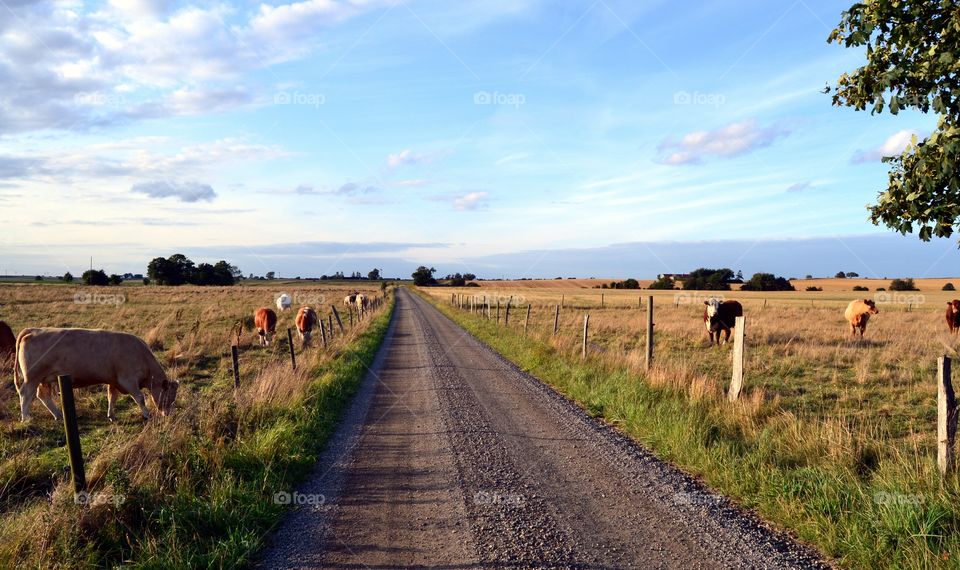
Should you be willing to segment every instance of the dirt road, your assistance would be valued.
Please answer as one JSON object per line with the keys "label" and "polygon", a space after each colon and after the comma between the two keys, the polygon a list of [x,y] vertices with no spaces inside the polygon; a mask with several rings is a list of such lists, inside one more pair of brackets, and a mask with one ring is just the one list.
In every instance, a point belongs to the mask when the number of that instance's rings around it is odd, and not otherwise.
{"label": "dirt road", "polygon": [[779,535],[618,433],[588,417],[584,412],[486,347],[417,296],[400,289],[393,323],[375,364],[315,472],[298,491],[301,497],[321,497],[322,505],[296,507],[274,535],[260,565],[264,568],[711,568],[823,568],[816,554]]}

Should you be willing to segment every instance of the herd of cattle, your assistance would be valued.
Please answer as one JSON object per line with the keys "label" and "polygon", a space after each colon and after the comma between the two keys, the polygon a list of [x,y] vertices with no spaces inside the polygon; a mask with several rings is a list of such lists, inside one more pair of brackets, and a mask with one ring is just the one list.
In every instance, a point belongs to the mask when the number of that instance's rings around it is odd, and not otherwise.
{"label": "herd of cattle", "polygon": [[[71,374],[75,388],[103,384],[107,386],[108,418],[114,420],[114,402],[122,394],[129,395],[138,405],[144,418],[150,417],[142,391],[146,390],[160,413],[167,416],[172,410],[179,385],[178,381],[169,379],[147,344],[134,334],[113,331],[65,328],[26,328],[16,338],[7,324],[0,320],[0,363],[13,362],[15,386],[20,398],[22,420],[29,420],[32,401],[36,396],[58,421],[62,416],[54,401],[52,385],[58,374]],[[712,299],[704,302],[703,320],[710,337],[711,345],[729,341],[738,316],[743,316],[743,308],[739,301]],[[874,300],[859,299],[850,302],[844,313],[852,334],[863,336],[870,317],[879,313]],[[261,346],[269,346],[276,329],[277,313],[267,306],[254,311],[254,322]],[[316,310],[307,305],[298,309],[295,319],[296,328],[303,347],[309,347],[313,329],[321,325]],[[946,320],[951,334],[960,331],[960,300],[947,301]],[[361,319],[368,307],[368,297],[360,292],[344,297],[345,306],[356,309]],[[284,292],[276,300],[276,308],[282,312],[291,310],[292,298]]]}
{"label": "herd of cattle", "polygon": [[[14,371],[14,385],[19,396],[22,422],[30,419],[30,407],[36,396],[59,422],[63,417],[54,400],[53,386],[58,375],[71,374],[74,387],[80,388],[103,384],[107,386],[108,409],[107,416],[112,422],[115,418],[114,408],[117,398],[122,394],[129,395],[138,405],[144,418],[150,417],[142,390],[146,390],[161,416],[172,412],[180,382],[168,378],[152,351],[143,340],[132,334],[114,331],[72,328],[26,328],[15,337],[9,325],[0,320],[0,369],[12,362]],[[254,318],[261,346],[268,345],[276,329],[277,315],[271,308],[260,308],[255,311]],[[306,305],[298,310],[295,321],[299,337],[305,347],[309,347],[313,328],[320,325],[316,310]],[[344,298],[344,303],[351,307],[355,306],[361,318],[367,310],[369,299],[361,293],[355,293]],[[284,311],[291,309],[291,297],[282,293],[276,300],[277,309]]]}

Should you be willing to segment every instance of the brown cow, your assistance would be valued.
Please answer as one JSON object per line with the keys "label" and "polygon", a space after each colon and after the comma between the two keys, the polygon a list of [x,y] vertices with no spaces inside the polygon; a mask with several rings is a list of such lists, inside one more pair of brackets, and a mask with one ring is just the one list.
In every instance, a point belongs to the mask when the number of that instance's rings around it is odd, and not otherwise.
{"label": "brown cow", "polygon": [[15,353],[16,339],[11,329],[4,321],[0,321],[0,367],[5,367],[7,363],[13,361]]}
{"label": "brown cow", "polygon": [[844,315],[851,327],[851,334],[855,336],[858,330],[862,338],[871,314],[878,314],[879,312],[874,301],[867,299],[858,299],[850,302],[845,311]]}
{"label": "brown cow", "polygon": [[269,346],[276,329],[277,319],[276,313],[272,309],[265,307],[255,309],[254,316],[254,323],[257,329],[260,346]]}
{"label": "brown cow", "polygon": [[723,342],[725,343],[729,341],[731,333],[735,326],[736,321],[736,317],[743,316],[743,309],[741,304],[735,300],[721,301],[718,299],[711,299],[708,301],[704,301],[705,308],[703,316],[704,323],[710,337],[711,347],[715,340],[718,347],[721,343],[721,333],[726,333]]}
{"label": "brown cow", "polygon": [[[74,387],[80,388],[100,384],[108,385],[108,419],[114,420],[114,404],[119,394],[129,394],[139,406],[145,419],[149,416],[141,389],[147,389],[153,402],[163,416],[172,411],[179,385],[177,381],[168,379],[163,369],[147,345],[139,338],[131,334],[104,330],[56,328],[29,328],[23,330],[17,338],[16,349],[18,364],[14,371],[14,383],[20,397],[22,422],[30,419],[30,408],[35,394],[58,421],[63,418],[53,399],[51,387],[59,375],[71,374]],[[17,385],[18,368],[23,378],[23,385]]]}
{"label": "brown cow", "polygon": [[301,307],[298,311],[295,322],[298,333],[304,348],[308,347],[310,343],[313,328],[318,325],[318,316],[314,309],[310,307]]}
{"label": "brown cow", "polygon": [[951,333],[957,333],[960,328],[960,300],[947,301],[946,318],[947,324]]}

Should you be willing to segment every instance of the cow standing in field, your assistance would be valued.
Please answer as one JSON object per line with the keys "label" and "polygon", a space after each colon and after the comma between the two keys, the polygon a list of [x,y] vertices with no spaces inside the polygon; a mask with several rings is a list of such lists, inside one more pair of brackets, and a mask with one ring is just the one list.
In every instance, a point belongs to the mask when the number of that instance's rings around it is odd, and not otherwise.
{"label": "cow standing in field", "polygon": [[960,300],[947,301],[946,320],[951,333],[957,333],[960,328]]}
{"label": "cow standing in field", "polygon": [[743,316],[742,304],[734,300],[722,301],[718,299],[712,299],[708,301],[704,301],[705,308],[703,316],[704,323],[710,337],[710,344],[713,345],[715,340],[718,347],[721,343],[721,333],[725,333],[723,343],[728,342],[732,331],[735,327],[737,317]]}
{"label": "cow standing in field", "polygon": [[283,312],[290,309],[292,305],[292,301],[291,296],[285,293],[281,293],[276,300],[276,305],[279,311]]}
{"label": "cow standing in field", "polygon": [[358,293],[355,298],[356,307],[359,315],[362,318],[365,314],[368,303],[367,297],[363,293]]}
{"label": "cow standing in field", "polygon": [[[179,385],[177,381],[168,379],[163,369],[147,345],[139,338],[131,334],[102,330],[58,328],[28,328],[21,332],[16,341],[17,366],[14,371],[14,383],[20,398],[22,422],[30,419],[30,408],[35,394],[58,421],[63,418],[52,397],[52,386],[59,375],[71,375],[75,389],[105,383],[108,387],[108,419],[115,420],[114,405],[119,394],[128,394],[136,401],[145,419],[150,417],[141,389],[146,389],[161,415],[167,415],[172,411]],[[23,384],[18,386],[17,369],[23,377]]]}
{"label": "cow standing in field", "polygon": [[0,367],[4,367],[9,362],[13,361],[15,353],[16,339],[11,329],[4,321],[0,321]]}
{"label": "cow standing in field", "polygon": [[270,308],[263,307],[256,310],[254,314],[254,323],[258,333],[259,341],[260,346],[269,346],[276,329],[277,319],[276,313]]}
{"label": "cow standing in field", "polygon": [[858,330],[862,338],[871,315],[880,313],[879,312],[874,301],[867,299],[858,299],[850,302],[845,311],[844,315],[851,328],[851,334],[855,336]]}
{"label": "cow standing in field", "polygon": [[313,328],[318,325],[319,320],[316,311],[310,307],[301,307],[298,311],[295,322],[299,337],[302,342],[302,346],[305,348],[309,346]]}
{"label": "cow standing in field", "polygon": [[351,294],[346,296],[343,301],[345,306],[350,307],[354,305],[356,301],[357,293],[353,293]]}

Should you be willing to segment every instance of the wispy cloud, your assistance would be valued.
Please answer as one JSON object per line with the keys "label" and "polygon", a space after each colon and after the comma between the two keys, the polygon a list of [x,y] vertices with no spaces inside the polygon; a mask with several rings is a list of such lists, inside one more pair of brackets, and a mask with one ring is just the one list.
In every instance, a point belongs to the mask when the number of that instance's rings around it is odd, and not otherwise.
{"label": "wispy cloud", "polygon": [[389,154],[386,161],[386,165],[388,169],[393,170],[397,169],[403,166],[407,166],[419,164],[427,164],[433,161],[436,155],[427,153],[419,153],[409,149],[405,149],[397,153],[393,153]]}
{"label": "wispy cloud", "polygon": [[669,138],[663,141],[659,147],[660,154],[659,161],[665,164],[673,165],[698,164],[709,158],[730,158],[743,155],[771,145],[780,138],[788,135],[790,131],[778,125],[760,126],[754,119],[729,124],[711,131],[695,131],[682,136],[678,139]]}
{"label": "wispy cloud", "polygon": [[803,181],[792,184],[786,188],[786,192],[798,192],[802,191],[811,187],[812,183],[811,181]]}
{"label": "wispy cloud", "polygon": [[476,210],[482,209],[488,207],[488,192],[471,192],[454,198],[453,203],[454,208],[461,211]]}
{"label": "wispy cloud", "polygon": [[154,198],[174,197],[183,202],[191,203],[201,201],[212,201],[217,195],[210,185],[196,182],[180,182],[165,180],[167,181],[153,181],[137,183],[132,186],[131,191],[135,193],[141,193]]}

